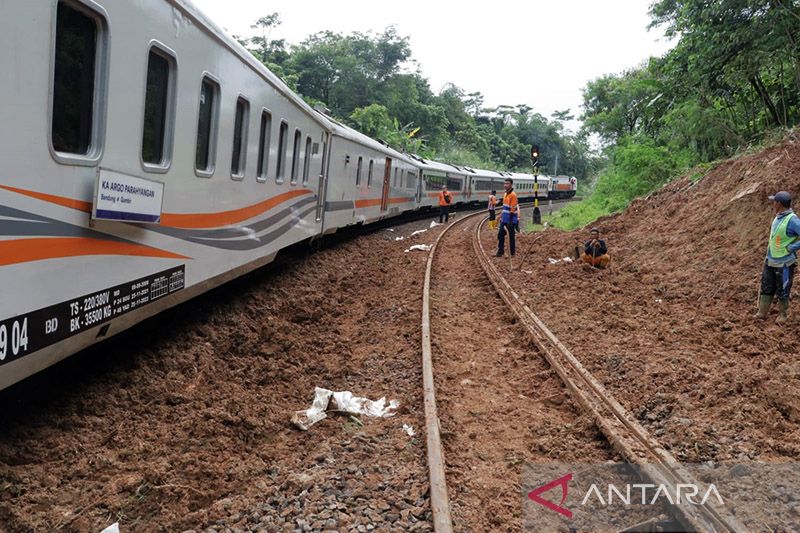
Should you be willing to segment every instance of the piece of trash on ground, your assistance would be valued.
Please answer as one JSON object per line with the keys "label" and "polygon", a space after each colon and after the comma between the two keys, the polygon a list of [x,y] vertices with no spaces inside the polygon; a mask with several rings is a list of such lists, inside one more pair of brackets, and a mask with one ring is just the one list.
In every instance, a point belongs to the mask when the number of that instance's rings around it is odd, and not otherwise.
{"label": "piece of trash on ground", "polygon": [[400,241],[404,240],[405,237],[401,236],[397,237],[395,237],[394,241]]}
{"label": "piece of trash on ground", "polygon": [[101,533],[120,533],[119,527],[119,523],[115,521],[115,523],[109,526],[100,532]]}
{"label": "piece of trash on ground", "polygon": [[428,251],[430,250],[432,246],[424,244],[419,244],[421,245],[414,245],[410,247],[411,248],[405,250],[406,253],[415,250],[424,251]]}
{"label": "piece of trash on ground", "polygon": [[303,431],[308,430],[311,426],[327,417],[326,410],[344,412],[354,415],[361,415],[384,418],[394,416],[399,405],[398,400],[392,400],[387,403],[385,396],[376,401],[354,396],[350,391],[335,392],[315,386],[315,395],[311,407],[306,410],[296,411],[291,418],[293,424]]}
{"label": "piece of trash on ground", "polygon": [[427,231],[427,229],[423,229],[421,230],[417,230],[411,233],[413,234],[409,235],[412,237],[418,234],[419,234],[423,233]]}
{"label": "piece of trash on ground", "polygon": [[570,263],[574,260],[570,257],[565,257],[561,259],[558,259],[548,258],[549,263],[552,264],[558,264],[563,262],[566,263]]}
{"label": "piece of trash on ground", "polygon": [[408,436],[412,437],[416,434],[412,426],[411,426],[407,424],[403,424],[403,429],[407,434]]}
{"label": "piece of trash on ground", "polygon": [[386,231],[392,232],[396,231],[392,228],[387,228]]}
{"label": "piece of trash on ground", "polygon": [[533,274],[533,271],[528,270],[524,270],[523,268],[522,272],[528,274]]}
{"label": "piece of trash on ground", "polygon": [[434,221],[431,221],[431,223],[430,228],[434,228],[435,226],[442,225],[441,223],[438,223]]}

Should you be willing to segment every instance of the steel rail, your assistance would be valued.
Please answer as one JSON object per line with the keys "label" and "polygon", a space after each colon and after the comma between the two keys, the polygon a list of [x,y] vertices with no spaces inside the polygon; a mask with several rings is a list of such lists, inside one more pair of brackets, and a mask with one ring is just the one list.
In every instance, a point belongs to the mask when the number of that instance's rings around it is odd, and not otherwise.
{"label": "steel rail", "polygon": [[[571,353],[522,300],[487,255],[480,237],[485,219],[477,224],[473,242],[476,255],[487,276],[501,297],[526,328],[537,346],[579,403],[592,414],[598,426],[615,449],[630,462],[638,466],[645,475],[658,485],[666,485],[675,495],[678,483],[700,485],[689,472],[641,426],[638,422]],[[746,530],[729,511],[709,501],[704,504],[689,504],[675,508],[683,525],[694,531],[723,532],[737,532]]]}
{"label": "steel rail", "polygon": [[428,459],[431,503],[434,529],[435,533],[452,533],[452,521],[445,477],[443,452],[441,442],[439,421],[436,404],[433,371],[431,341],[430,310],[430,287],[433,262],[440,242],[446,233],[455,226],[473,217],[485,215],[485,209],[459,218],[443,229],[434,242],[428,256],[423,289],[422,324],[422,357],[424,398],[426,429],[426,443]]}

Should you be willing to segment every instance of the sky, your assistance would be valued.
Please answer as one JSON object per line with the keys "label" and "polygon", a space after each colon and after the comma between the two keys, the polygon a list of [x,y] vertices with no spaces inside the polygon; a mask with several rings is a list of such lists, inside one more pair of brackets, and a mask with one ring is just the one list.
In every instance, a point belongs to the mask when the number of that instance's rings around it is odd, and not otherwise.
{"label": "sky", "polygon": [[[581,114],[582,90],[588,82],[605,74],[619,73],[638,65],[651,56],[660,56],[672,46],[660,29],[647,30],[649,6],[653,0],[565,0],[543,1],[493,0],[479,3],[411,0],[396,2],[341,0],[330,2],[291,0],[190,0],[208,17],[231,34],[247,37],[257,34],[250,27],[259,17],[278,12],[282,23],[269,35],[269,39],[286,39],[289,44],[297,44],[313,33],[325,30],[346,34],[356,31],[380,33],[388,26],[395,26],[399,35],[409,37],[412,57],[436,94],[449,82],[468,92],[483,93],[485,107],[526,104],[547,118],[555,111],[569,109],[577,117]],[[575,131],[580,123],[573,121],[566,125]]]}

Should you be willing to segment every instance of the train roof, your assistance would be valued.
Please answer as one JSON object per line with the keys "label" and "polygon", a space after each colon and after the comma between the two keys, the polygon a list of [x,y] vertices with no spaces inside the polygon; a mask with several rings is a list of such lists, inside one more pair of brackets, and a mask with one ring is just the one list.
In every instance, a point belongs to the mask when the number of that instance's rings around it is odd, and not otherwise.
{"label": "train roof", "polygon": [[502,171],[489,170],[485,169],[474,169],[474,174],[478,177],[484,178],[501,179],[507,177],[507,173]]}
{"label": "train roof", "polygon": [[434,171],[454,174],[465,175],[471,173],[464,167],[458,166],[453,164],[445,163],[428,159],[425,159],[419,156],[408,154],[414,161],[416,165],[424,170]]}
{"label": "train roof", "polygon": [[[511,173],[513,179],[518,180],[516,179],[534,180],[534,176],[531,174],[513,172],[515,173]],[[544,180],[550,181],[551,177],[543,174],[539,174],[537,178],[541,181],[546,181]]]}
{"label": "train roof", "polygon": [[329,116],[323,114],[322,111],[314,110],[323,115],[331,124],[331,128],[334,134],[338,136],[366,146],[377,151],[381,151],[396,159],[401,159],[409,163],[418,164],[408,154],[401,152],[350,127]]}
{"label": "train roof", "polygon": [[239,43],[229,35],[188,0],[166,0],[199,27],[204,30],[219,43],[251,68],[278,91],[303,111],[311,118],[324,127],[331,129],[332,125],[328,117],[319,113],[315,110],[285,84],[279,77],[274,74]]}

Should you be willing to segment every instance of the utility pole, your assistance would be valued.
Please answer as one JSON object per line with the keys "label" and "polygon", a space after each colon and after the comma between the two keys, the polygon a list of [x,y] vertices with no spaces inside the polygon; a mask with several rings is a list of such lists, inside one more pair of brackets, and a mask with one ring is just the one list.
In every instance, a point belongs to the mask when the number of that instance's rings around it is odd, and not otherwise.
{"label": "utility pole", "polygon": [[539,168],[539,149],[537,145],[532,145],[531,150],[531,161],[533,169],[534,181],[534,199],[533,222],[535,224],[541,224],[541,214],[538,202],[538,194],[539,186],[538,182]]}

